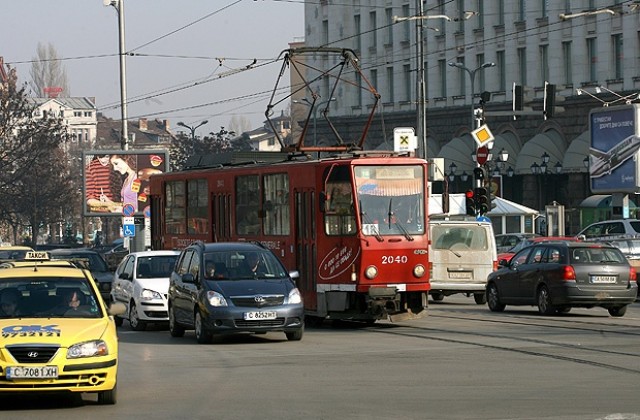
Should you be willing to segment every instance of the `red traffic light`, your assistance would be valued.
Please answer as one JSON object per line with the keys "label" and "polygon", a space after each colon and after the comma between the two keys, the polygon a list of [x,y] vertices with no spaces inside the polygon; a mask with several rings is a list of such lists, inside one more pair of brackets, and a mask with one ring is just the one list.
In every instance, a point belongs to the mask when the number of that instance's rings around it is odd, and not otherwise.
{"label": "red traffic light", "polygon": [[467,190],[465,193],[465,197],[468,198],[473,198],[474,196],[474,191],[472,190]]}

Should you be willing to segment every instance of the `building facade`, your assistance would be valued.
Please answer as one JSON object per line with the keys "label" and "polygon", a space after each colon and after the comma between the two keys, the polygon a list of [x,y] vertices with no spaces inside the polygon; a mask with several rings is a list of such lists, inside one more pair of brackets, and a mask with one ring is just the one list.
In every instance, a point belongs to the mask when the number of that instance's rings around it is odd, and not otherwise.
{"label": "building facade", "polygon": [[[567,232],[572,233],[580,227],[579,214],[574,211],[590,193],[588,181],[588,116],[591,109],[605,105],[625,104],[640,88],[640,36],[638,31],[640,15],[635,2],[594,0],[534,1],[479,0],[427,1],[422,4],[424,20],[408,19],[418,15],[419,0],[383,0],[340,2],[327,0],[305,3],[305,40],[307,46],[327,46],[353,49],[359,58],[361,68],[381,95],[378,112],[367,140],[367,148],[383,148],[393,144],[393,127],[418,127],[418,70],[424,69],[427,158],[442,157],[452,179],[447,188],[460,191],[473,186],[469,176],[476,165],[472,158],[476,146],[469,133],[476,125],[472,111],[480,101],[480,94],[486,91],[484,120],[495,136],[494,151],[508,151],[507,162],[490,161],[491,170],[500,169],[499,195],[539,210],[555,200],[568,208]],[[362,81],[352,76],[351,88],[337,89],[330,104],[333,124],[347,131],[354,121],[368,116],[373,101],[360,89]],[[558,109],[550,119],[542,113],[545,82],[555,85]],[[523,85],[526,111],[514,119],[512,110],[514,85]],[[322,98],[330,97],[330,81],[319,77],[313,86]],[[319,53],[308,63],[311,70],[334,65]],[[329,128],[318,120],[317,136],[328,140]],[[416,41],[421,32],[421,51]]]}

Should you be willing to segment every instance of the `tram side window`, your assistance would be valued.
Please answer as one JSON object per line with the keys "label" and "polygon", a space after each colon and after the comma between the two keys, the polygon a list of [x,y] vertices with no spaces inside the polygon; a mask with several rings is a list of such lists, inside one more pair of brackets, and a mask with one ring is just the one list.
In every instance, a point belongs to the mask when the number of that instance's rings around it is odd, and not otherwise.
{"label": "tram side window", "polygon": [[185,181],[169,181],[165,186],[165,195],[166,199],[165,210],[166,232],[172,234],[186,234],[186,211],[185,188]]}
{"label": "tram side window", "polygon": [[239,235],[258,235],[261,231],[261,222],[259,216],[259,208],[260,188],[258,175],[250,175],[248,176],[238,176],[236,179],[236,206],[235,210],[236,220],[236,230]]}
{"label": "tram side window", "polygon": [[266,235],[288,235],[290,232],[290,219],[288,198],[289,196],[289,178],[287,174],[273,174],[271,175],[265,175],[263,179],[263,198],[265,218],[264,219],[264,231]]}
{"label": "tram side window", "polygon": [[187,210],[187,218],[188,222],[187,227],[189,234],[208,234],[208,184],[206,179],[198,179],[196,180],[189,180],[187,184],[187,199],[188,203]]}
{"label": "tram side window", "polygon": [[325,231],[327,235],[355,235],[357,230],[353,200],[351,177],[350,168],[347,166],[333,166],[325,185],[325,191],[326,195],[324,219],[325,225]]}

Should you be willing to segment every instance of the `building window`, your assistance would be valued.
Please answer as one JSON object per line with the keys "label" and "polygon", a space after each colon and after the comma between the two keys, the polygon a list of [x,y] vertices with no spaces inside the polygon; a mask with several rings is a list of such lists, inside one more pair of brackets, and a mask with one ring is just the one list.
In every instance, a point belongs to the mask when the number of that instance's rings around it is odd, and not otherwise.
{"label": "building window", "polygon": [[518,58],[519,74],[520,84],[524,86],[527,84],[527,67],[526,52],[526,48],[518,48],[517,53]]}
{"label": "building window", "polygon": [[[485,89],[486,84],[485,81],[486,80],[485,75],[485,70],[481,70],[483,71],[479,71],[478,78],[478,90],[475,91],[478,92],[483,92]],[[477,54],[476,57],[476,68],[480,67],[481,66],[485,63],[485,55],[483,54]],[[473,96],[474,92],[472,92]]]}
{"label": "building window", "polygon": [[356,36],[355,39],[355,47],[356,51],[360,52],[362,47],[361,42],[361,19],[360,15],[355,15],[354,18],[354,28]]}
{"label": "building window", "polygon": [[329,42],[329,25],[328,20],[323,20],[322,23],[322,43],[325,47]]}
{"label": "building window", "polygon": [[439,97],[443,98],[447,96],[447,81],[446,74],[447,76],[446,60],[439,60],[438,63],[440,82],[440,88]]}
{"label": "building window", "polygon": [[498,24],[500,25],[504,25],[505,21],[504,22],[505,12],[505,7],[504,0],[498,0]]}
{"label": "building window", "polygon": [[378,86],[378,73],[376,69],[372,69],[370,72],[370,81],[371,85],[375,87]]}
{"label": "building window", "polygon": [[479,29],[483,29],[484,27],[484,6],[483,8],[484,3],[483,0],[477,0],[476,4],[477,16],[477,28]]}
{"label": "building window", "polygon": [[369,17],[370,23],[371,47],[373,48],[377,48],[377,32],[378,34],[376,23],[376,12],[374,11],[375,12],[370,12]]}
{"label": "building window", "polygon": [[[445,6],[445,5],[449,0],[438,0],[437,10],[439,15],[446,15]],[[439,33],[444,34],[445,32],[446,26],[445,24],[446,20],[442,19],[438,19],[439,23]]]}
{"label": "building window", "polygon": [[548,45],[542,45],[539,47],[540,61],[540,70],[541,82],[549,81],[549,74],[548,51]]}
{"label": "building window", "polygon": [[572,41],[566,41],[562,43],[563,65],[563,78],[565,84],[573,84],[572,77]]}
{"label": "building window", "polygon": [[571,11],[571,0],[564,0],[564,9],[565,13],[570,13]]}
{"label": "building window", "polygon": [[525,21],[526,19],[526,13],[525,0],[518,0],[518,21],[521,22]]}
{"label": "building window", "polygon": [[540,0],[541,13],[541,17],[545,18],[548,17],[548,0]]}
{"label": "building window", "polygon": [[385,8],[386,19],[387,29],[386,44],[388,45],[392,45],[393,43],[393,11],[391,8],[387,8],[386,10]]}
{"label": "building window", "polygon": [[612,36],[612,52],[613,56],[612,59],[614,75],[615,79],[623,79],[623,40],[621,34],[616,34]]}
{"label": "building window", "polygon": [[465,1],[463,0],[457,0],[457,12],[458,27],[458,31],[460,32],[464,32],[464,24],[465,20],[464,17],[465,9],[464,5]]}
{"label": "building window", "polygon": [[587,81],[593,82],[597,81],[596,67],[597,61],[596,42],[596,38],[588,38],[586,39],[588,72],[589,80]]}
{"label": "building window", "polygon": [[361,107],[362,105],[362,76],[358,73],[355,74],[356,78],[355,82],[356,86],[356,93],[355,98],[356,102],[356,106]]}
{"label": "building window", "polygon": [[74,111],[74,114],[73,112],[74,117],[82,117],[82,112],[80,111]]}
{"label": "building window", "polygon": [[408,102],[412,101],[411,100],[412,82],[411,72],[411,68],[410,64],[404,64],[403,67],[403,77],[404,93],[405,93],[404,100]]}
{"label": "building window", "polygon": [[496,63],[498,71],[499,87],[498,91],[506,91],[506,72],[505,51],[501,50],[496,52],[496,59],[497,63]]}
{"label": "building window", "polygon": [[93,114],[91,111],[85,111],[84,113],[84,117],[86,117],[91,118]]}
{"label": "building window", "polygon": [[395,102],[394,91],[394,68],[392,67],[387,67],[386,71],[387,73],[387,97],[385,101],[383,102],[388,102],[392,103]]}
{"label": "building window", "polygon": [[[402,26],[403,28],[403,41],[409,42],[410,40],[410,36],[412,25],[406,24]],[[410,15],[410,9],[408,4],[404,4],[406,5],[402,5],[402,16],[409,17]]]}
{"label": "building window", "polygon": [[[461,95],[465,95],[466,89],[466,79],[465,75],[463,71],[459,71],[457,72],[459,79],[458,78],[459,86],[459,90],[458,94]],[[464,57],[461,57],[456,60],[456,61],[464,66],[465,62]]]}

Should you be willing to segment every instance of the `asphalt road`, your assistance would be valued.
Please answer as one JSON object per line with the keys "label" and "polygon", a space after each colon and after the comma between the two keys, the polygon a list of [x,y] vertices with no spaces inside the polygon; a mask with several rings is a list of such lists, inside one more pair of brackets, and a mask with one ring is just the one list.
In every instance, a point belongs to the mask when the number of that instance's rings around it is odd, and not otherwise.
{"label": "asphalt road", "polygon": [[98,406],[94,395],[85,395],[82,400],[51,397],[0,398],[0,418],[5,419],[184,419],[575,419],[640,420],[640,303],[634,303],[623,318],[611,318],[605,309],[574,309],[566,316],[540,317],[534,307],[508,307],[503,314],[491,313],[485,305],[476,305],[471,297],[453,296],[440,303],[430,303],[429,316],[423,319],[395,324],[381,322],[370,327],[326,322],[321,328],[308,329],[301,342],[288,342],[283,334],[228,337],[220,344],[198,345],[191,331],[182,338],[171,338],[166,329],[156,327],[144,332],[131,332],[126,322],[120,329],[120,353],[118,403],[114,406]]}

